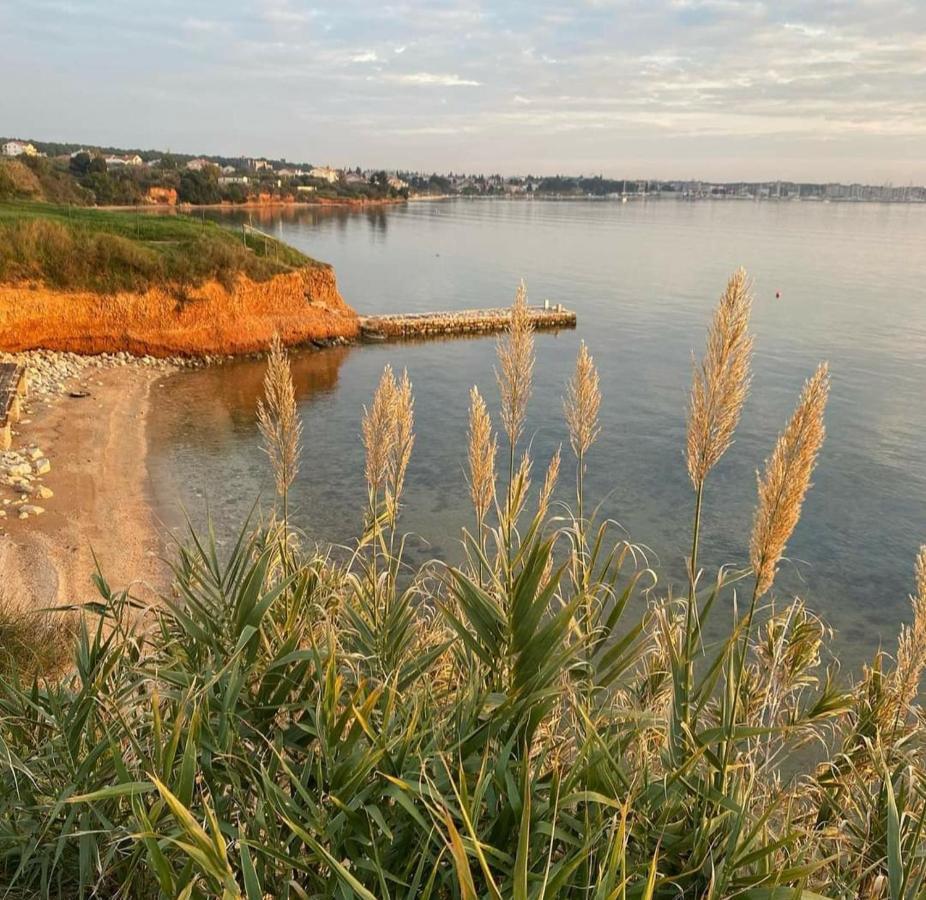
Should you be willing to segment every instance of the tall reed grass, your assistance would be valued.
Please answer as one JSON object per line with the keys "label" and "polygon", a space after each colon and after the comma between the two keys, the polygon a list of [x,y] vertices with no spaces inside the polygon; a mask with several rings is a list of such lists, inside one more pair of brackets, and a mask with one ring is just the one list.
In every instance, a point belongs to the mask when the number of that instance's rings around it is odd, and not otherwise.
{"label": "tall reed grass", "polygon": [[[661,589],[640,550],[585,513],[583,474],[599,430],[600,388],[593,361],[584,346],[565,394],[566,435],[576,463],[575,500],[562,510],[550,501],[562,463],[557,451],[538,490],[529,489],[536,461],[522,448],[535,352],[518,314],[526,299],[521,288],[498,368],[508,463],[499,485],[497,439],[484,398],[472,390],[468,458],[475,528],[464,531],[465,563],[409,566],[400,529],[402,498],[414,441],[412,384],[387,369],[363,420],[368,498],[364,532],[347,560],[301,545],[285,518],[243,527],[232,551],[221,554],[211,535],[192,535],[175,560],[173,593],[142,616],[133,598],[98,579],[101,600],[81,612],[68,674],[52,679],[8,665],[0,684],[0,875],[8,896],[98,897],[625,898],[918,898],[926,889],[924,743],[917,689],[926,660],[926,547],[915,562],[912,624],[902,627],[896,659],[880,652],[854,682],[825,659],[828,629],[800,600],[774,595],[776,569],[806,498],[821,443],[828,382],[825,365],[811,376],[760,477],[748,570],[721,568],[709,580],[698,567],[696,535],[685,595]],[[737,272],[722,297],[693,386],[687,449],[698,532],[706,478],[731,446],[749,380],[748,281]],[[299,422],[290,405],[284,351],[273,351],[262,424],[283,501],[294,474]],[[716,621],[719,607],[737,610],[729,622]]]}

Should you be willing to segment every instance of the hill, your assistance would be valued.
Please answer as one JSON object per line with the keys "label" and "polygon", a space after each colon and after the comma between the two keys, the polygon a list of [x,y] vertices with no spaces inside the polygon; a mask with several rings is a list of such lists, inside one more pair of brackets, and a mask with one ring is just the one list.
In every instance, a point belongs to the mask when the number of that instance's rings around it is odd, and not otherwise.
{"label": "hill", "polygon": [[275,331],[289,344],[355,335],[356,316],[339,295],[332,268],[262,234],[245,234],[182,215],[159,215],[71,208],[39,203],[0,203],[0,351],[44,348],[82,352],[129,352],[155,355],[237,353],[264,349]]}

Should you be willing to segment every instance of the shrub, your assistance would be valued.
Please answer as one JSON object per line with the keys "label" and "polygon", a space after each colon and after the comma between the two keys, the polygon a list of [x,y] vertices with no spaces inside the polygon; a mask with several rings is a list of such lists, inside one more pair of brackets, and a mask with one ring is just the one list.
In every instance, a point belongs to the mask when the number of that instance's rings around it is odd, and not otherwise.
{"label": "shrub", "polygon": [[[496,438],[482,397],[472,393],[469,478],[477,513],[463,565],[407,568],[399,528],[404,482],[414,442],[412,385],[387,369],[363,421],[367,491],[365,529],[347,560],[303,548],[284,518],[244,527],[233,550],[221,555],[211,536],[192,536],[175,561],[173,593],[144,620],[130,597],[99,581],[101,601],[84,612],[71,673],[56,683],[0,682],[0,877],[10,890],[51,896],[280,897],[819,897],[917,897],[926,878],[924,744],[915,702],[926,655],[926,547],[917,562],[913,625],[903,630],[896,662],[880,653],[855,685],[839,687],[834,666],[821,663],[827,628],[798,601],[770,603],[767,590],[804,498],[820,444],[827,383],[825,366],[809,380],[761,478],[749,571],[721,571],[704,584],[694,539],[686,596],[661,593],[639,547],[611,536],[612,526],[565,510],[551,516],[551,495],[562,465],[576,466],[575,511],[585,508],[581,475],[598,438],[599,396],[594,362],[583,348],[566,396],[572,463],[553,457],[539,491],[531,491],[532,461],[523,448],[534,353],[521,290],[499,358],[504,434]],[[738,273],[722,298],[692,392],[688,447],[698,530],[711,472],[727,450],[747,391],[750,353],[748,281]],[[276,348],[260,423],[284,511],[299,437],[282,351]],[[752,599],[726,629],[707,628],[717,602],[742,590]],[[505,475],[495,475],[499,442]]]}
{"label": "shrub", "polygon": [[46,611],[24,609],[14,604],[7,595],[0,591],[0,677],[7,679],[21,679],[28,684],[36,679],[55,678],[69,666],[75,633],[74,619],[70,616]]}

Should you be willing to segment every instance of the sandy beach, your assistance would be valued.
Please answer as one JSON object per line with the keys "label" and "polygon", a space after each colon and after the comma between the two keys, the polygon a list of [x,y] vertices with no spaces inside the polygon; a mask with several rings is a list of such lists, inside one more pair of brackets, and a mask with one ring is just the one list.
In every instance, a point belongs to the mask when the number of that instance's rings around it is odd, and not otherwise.
{"label": "sandy beach", "polygon": [[[88,394],[77,398],[67,392],[53,399],[33,402],[30,416],[20,427],[14,446],[36,445],[43,448],[51,462],[51,470],[41,480],[54,494],[42,503],[44,513],[21,521],[9,504],[0,535],[0,583],[9,600],[35,609],[80,602],[97,596],[91,578],[95,568],[94,555],[112,589],[131,588],[133,595],[148,602],[164,587],[167,575],[159,533],[149,500],[146,458],[146,422],[150,388],[164,372],[129,364],[110,368],[87,368],[67,385],[72,392]],[[1,487],[4,499],[13,496],[8,487]]]}

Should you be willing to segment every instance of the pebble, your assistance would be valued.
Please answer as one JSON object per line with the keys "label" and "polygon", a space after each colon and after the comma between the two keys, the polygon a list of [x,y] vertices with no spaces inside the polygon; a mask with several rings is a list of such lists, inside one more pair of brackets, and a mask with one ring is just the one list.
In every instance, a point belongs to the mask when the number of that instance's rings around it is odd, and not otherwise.
{"label": "pebble", "polygon": [[[198,368],[205,364],[203,360],[180,358],[135,357],[125,352],[88,356],[56,351],[37,350],[18,353],[0,352],[0,362],[15,362],[26,366],[28,391],[24,411],[27,416],[19,421],[20,429],[14,432],[15,437],[22,437],[21,426],[29,425],[33,420],[27,414],[35,412],[35,402],[44,405],[61,397],[64,402],[73,402],[68,395],[87,396],[84,389],[93,383],[102,387],[101,370],[115,368],[138,367],[165,373],[184,368]],[[35,482],[52,471],[52,463],[43,449],[33,444],[18,450],[0,452],[0,494],[4,484],[14,495],[0,498],[1,506],[14,510],[22,520],[41,515],[45,508],[34,504],[33,499],[48,500],[55,496],[52,489]],[[0,518],[7,518],[7,510],[0,507]]]}

